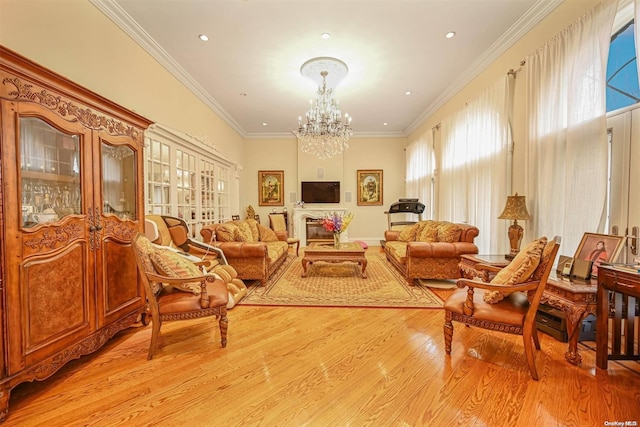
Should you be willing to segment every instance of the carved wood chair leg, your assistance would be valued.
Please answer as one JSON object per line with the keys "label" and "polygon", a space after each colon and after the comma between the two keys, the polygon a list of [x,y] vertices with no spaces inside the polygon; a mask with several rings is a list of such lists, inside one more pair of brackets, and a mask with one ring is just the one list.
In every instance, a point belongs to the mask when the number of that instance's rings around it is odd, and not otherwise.
{"label": "carved wood chair leg", "polygon": [[445,317],[444,329],[445,349],[446,354],[450,355],[451,351],[451,347],[453,334],[453,326],[451,320],[451,316],[450,312],[446,312]]}
{"label": "carved wood chair leg", "polygon": [[153,358],[153,354],[155,350],[157,342],[158,337],[160,334],[161,321],[152,321],[152,333],[148,355],[147,359],[150,360]]}
{"label": "carved wood chair leg", "polygon": [[532,335],[534,343],[536,349],[539,350],[541,349],[540,344],[539,337],[537,332],[537,328],[534,327],[532,331]]}
{"label": "carved wood chair leg", "polygon": [[524,331],[523,335],[524,345],[525,352],[528,366],[531,373],[532,378],[537,381],[538,380],[538,376],[535,364],[535,358],[534,351],[532,347],[532,341],[533,339],[530,331]]}
{"label": "carved wood chair leg", "polygon": [[221,337],[221,345],[223,348],[226,347],[227,342],[227,338],[228,320],[226,313],[220,316],[219,325]]}

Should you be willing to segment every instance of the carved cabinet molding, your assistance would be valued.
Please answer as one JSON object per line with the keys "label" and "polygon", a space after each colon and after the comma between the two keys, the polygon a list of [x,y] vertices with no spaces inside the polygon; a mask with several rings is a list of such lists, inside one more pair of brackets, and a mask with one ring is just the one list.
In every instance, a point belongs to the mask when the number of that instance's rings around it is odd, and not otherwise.
{"label": "carved cabinet molding", "polygon": [[19,383],[47,378],[69,361],[97,350],[119,331],[135,323],[144,309],[145,303],[134,260],[130,252],[131,240],[137,231],[142,231],[144,222],[143,189],[143,155],[144,133],[149,121],[0,46],[0,294],[0,353],[0,421],[7,416],[11,389]]}

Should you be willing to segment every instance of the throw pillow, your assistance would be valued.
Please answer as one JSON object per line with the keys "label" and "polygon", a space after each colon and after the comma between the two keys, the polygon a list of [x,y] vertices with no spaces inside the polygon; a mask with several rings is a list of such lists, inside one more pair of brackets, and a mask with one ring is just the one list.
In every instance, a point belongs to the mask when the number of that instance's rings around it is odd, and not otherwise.
{"label": "throw pillow", "polygon": [[442,242],[453,243],[459,241],[461,236],[462,230],[458,225],[450,222],[442,221],[438,226],[437,241]]}
{"label": "throw pillow", "polygon": [[410,241],[415,241],[417,231],[420,226],[420,222],[415,224],[406,226],[400,231],[398,238],[399,241],[409,242]]}
{"label": "throw pillow", "polygon": [[[497,273],[490,283],[506,285],[514,285],[526,282],[532,275],[538,266],[542,257],[542,253],[546,245],[547,241],[547,237],[542,237],[531,242],[522,250],[517,255],[508,265]],[[505,298],[508,292],[496,291],[486,291],[483,296],[483,300],[488,303],[496,303]]]}
{"label": "throw pillow", "polygon": [[251,242],[253,242],[253,234],[249,225],[246,220],[237,220],[231,222],[236,225],[239,230],[242,237],[242,241]]}
{"label": "throw pillow", "polygon": [[[550,259],[551,253],[554,248],[555,239],[555,238],[546,243],[543,251],[541,256],[540,263],[547,261],[553,263],[555,259]],[[530,278],[533,280],[540,280],[544,271],[542,270],[536,271],[534,275]]]}
{"label": "throw pillow", "polygon": [[[163,275],[174,278],[186,278],[203,276],[203,274],[195,264],[176,252],[165,249],[157,249],[151,256],[151,260],[158,272]],[[173,287],[180,290],[193,293],[198,296],[201,292],[200,283],[196,282],[193,283],[184,283],[177,285],[170,285]]]}
{"label": "throw pillow", "polygon": [[428,220],[420,223],[423,225],[419,229],[416,236],[416,241],[425,242],[435,242],[439,240],[437,240],[438,232],[438,224],[436,221]]}
{"label": "throw pillow", "polygon": [[278,241],[278,238],[275,232],[269,228],[266,227],[260,224],[258,224],[259,237],[259,241],[266,242],[271,242]]}
{"label": "throw pillow", "polygon": [[259,235],[260,237],[259,231],[259,227],[257,226],[261,225],[256,220],[252,218],[249,218],[245,221],[247,225],[248,225],[251,232],[252,238],[251,242],[252,241],[256,242],[259,241]]}
{"label": "throw pillow", "polygon": [[220,242],[230,242],[237,241],[240,236],[240,232],[236,225],[229,223],[224,223],[215,228],[215,232],[216,236],[216,240]]}

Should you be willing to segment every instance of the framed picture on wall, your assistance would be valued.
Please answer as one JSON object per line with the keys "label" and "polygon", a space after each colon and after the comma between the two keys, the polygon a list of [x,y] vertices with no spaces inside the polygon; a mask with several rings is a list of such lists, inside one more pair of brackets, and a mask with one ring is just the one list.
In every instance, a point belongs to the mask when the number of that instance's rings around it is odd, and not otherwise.
{"label": "framed picture on wall", "polygon": [[591,233],[585,233],[573,258],[592,262],[591,276],[596,277],[598,272],[598,268],[602,262],[609,263],[614,262],[619,255],[623,247],[624,240],[624,236],[611,235]]}
{"label": "framed picture on wall", "polygon": [[357,184],[358,188],[357,195],[357,205],[362,206],[375,206],[383,204],[383,170],[357,170]]}
{"label": "framed picture on wall", "polygon": [[283,194],[284,190],[284,171],[258,171],[259,201],[259,206],[284,206],[284,198]]}

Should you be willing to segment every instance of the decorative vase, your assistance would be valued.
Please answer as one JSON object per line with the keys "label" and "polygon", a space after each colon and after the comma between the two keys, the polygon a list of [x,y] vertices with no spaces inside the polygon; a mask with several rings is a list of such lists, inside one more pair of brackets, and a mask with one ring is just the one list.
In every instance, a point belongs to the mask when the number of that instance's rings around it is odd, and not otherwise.
{"label": "decorative vase", "polygon": [[335,232],[333,233],[334,241],[334,247],[339,250],[341,242],[340,244],[341,233]]}

